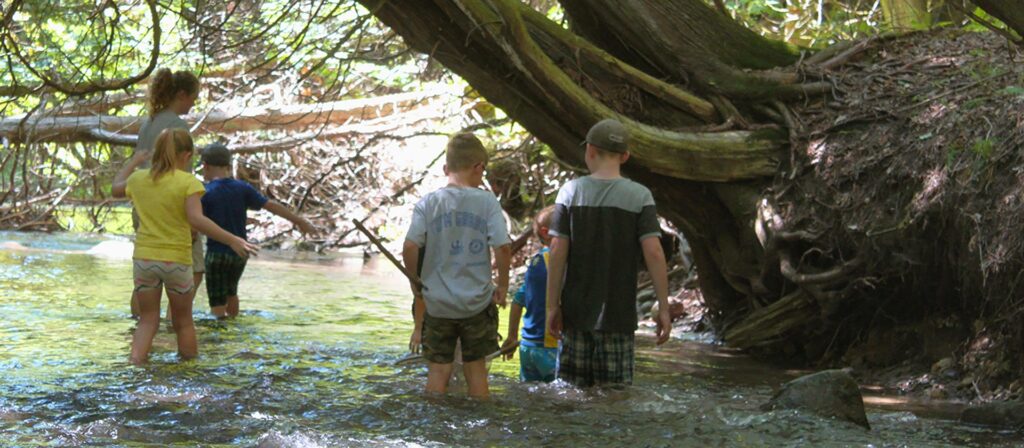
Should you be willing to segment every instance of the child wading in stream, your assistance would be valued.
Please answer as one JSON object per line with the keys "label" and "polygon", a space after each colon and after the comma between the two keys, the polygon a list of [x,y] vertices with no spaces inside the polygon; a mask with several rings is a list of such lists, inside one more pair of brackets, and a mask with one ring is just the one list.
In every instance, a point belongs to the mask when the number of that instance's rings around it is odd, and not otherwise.
{"label": "child wading in stream", "polygon": [[[238,237],[246,240],[246,210],[265,210],[289,220],[296,225],[303,234],[316,234],[316,228],[306,219],[298,216],[278,202],[270,201],[249,184],[231,177],[231,155],[227,147],[220,143],[213,143],[204,149],[201,156],[204,177],[206,181],[206,191],[201,200],[203,213],[216,224]],[[220,318],[236,317],[239,311],[238,285],[248,258],[236,254],[232,248],[216,240],[208,240],[205,260],[207,293],[211,313]]]}
{"label": "child wading in stream", "polygon": [[257,247],[222,229],[203,215],[200,197],[204,192],[204,185],[188,171],[192,158],[194,145],[186,129],[167,129],[157,137],[152,157],[152,168],[133,172],[145,159],[146,152],[137,152],[116,175],[113,182],[112,195],[131,199],[140,220],[134,245],[133,262],[134,291],[138,301],[140,318],[133,337],[130,359],[133,364],[141,364],[146,362],[159,323],[161,290],[165,288],[173,311],[172,324],[177,337],[179,355],[185,359],[195,358],[198,351],[192,312],[193,284],[192,261],[192,228],[228,245],[242,258],[256,253]]}
{"label": "child wading in stream", "polygon": [[[461,342],[463,369],[470,397],[488,398],[489,391],[485,357],[498,350],[497,330],[498,318],[496,305],[504,305],[507,292],[510,257],[510,242],[500,205],[493,194],[480,189],[488,157],[482,143],[469,132],[454,135],[448,142],[444,170],[449,182],[447,186],[426,195],[416,205],[403,249],[403,260],[409,272],[420,272],[424,290],[410,281],[414,299],[414,328],[410,341],[410,349],[416,353],[421,347],[428,364],[427,393],[445,393],[452,372],[456,343]],[[497,285],[492,284],[491,249],[494,249],[497,272]],[[424,248],[422,271],[418,269],[420,248]]]}
{"label": "child wading in stream", "polygon": [[[150,168],[148,160],[158,136],[166,129],[189,129],[188,124],[180,117],[189,112],[197,100],[201,86],[199,80],[194,74],[184,71],[173,72],[165,67],[155,72],[149,84],[147,99],[149,114],[142,123],[135,151],[145,153],[145,158],[139,167]],[[197,288],[202,281],[204,272],[201,236],[193,233],[192,254],[193,280]],[[138,316],[137,296],[133,293],[131,301],[131,311],[133,318]],[[137,232],[140,224],[138,213],[133,209],[132,217],[133,229]],[[172,320],[171,310],[168,306],[167,320]]]}
{"label": "child wading in stream", "polygon": [[503,359],[510,360],[514,355],[513,348],[517,342],[519,324],[521,316],[524,322],[522,333],[522,342],[519,348],[520,362],[520,381],[537,381],[550,382],[555,380],[557,371],[559,346],[557,340],[546,329],[546,287],[550,237],[549,232],[554,206],[548,206],[534,216],[533,233],[543,245],[542,249],[528,261],[524,280],[520,289],[515,293],[510,310],[508,330],[508,337],[502,347]]}
{"label": "child wading in stream", "polygon": [[627,127],[613,119],[605,119],[594,125],[586,135],[585,162],[591,174],[574,180],[561,187],[557,196],[550,233],[553,237],[549,256],[547,290],[547,329],[557,337],[564,337],[559,360],[559,378],[580,387],[608,384],[632,384],[635,360],[634,333],[637,328],[636,295],[638,259],[643,258],[650,274],[660,308],[656,319],[658,345],[668,340],[672,326],[666,297],[668,288],[665,257],[659,240],[660,230],[652,194],[647,188],[620,175],[620,167],[629,159]]}

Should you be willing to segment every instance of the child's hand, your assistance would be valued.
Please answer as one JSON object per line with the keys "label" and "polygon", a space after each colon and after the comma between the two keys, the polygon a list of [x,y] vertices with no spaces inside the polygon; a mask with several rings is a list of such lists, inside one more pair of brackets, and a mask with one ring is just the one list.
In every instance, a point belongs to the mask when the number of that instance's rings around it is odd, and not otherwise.
{"label": "child's hand", "polygon": [[259,252],[259,247],[241,238],[237,238],[234,243],[231,244],[231,249],[239,256],[243,258],[247,258],[251,255],[255,255]]}
{"label": "child's hand", "polygon": [[517,340],[517,336],[511,334],[505,341],[501,347],[502,357],[503,360],[510,360],[514,357],[516,350],[513,349],[518,342]]}
{"label": "child's hand", "polygon": [[659,307],[658,315],[656,320],[657,328],[656,332],[657,336],[657,340],[656,345],[660,345],[667,341],[671,335],[672,325],[671,317],[668,306],[663,307]]}
{"label": "child's hand", "polygon": [[549,334],[557,340],[562,340],[562,316],[560,307],[554,310],[553,312],[549,311],[546,317],[546,327]]}
{"label": "child's hand", "polygon": [[494,291],[492,299],[494,304],[504,309],[507,305],[507,287],[503,288],[499,286]]}
{"label": "child's hand", "polygon": [[307,236],[316,236],[320,234],[319,229],[307,220],[303,219],[297,225],[301,233]]}
{"label": "child's hand", "polygon": [[421,349],[422,339],[422,330],[418,328],[414,329],[410,338],[409,347],[411,353],[416,354],[420,353]]}

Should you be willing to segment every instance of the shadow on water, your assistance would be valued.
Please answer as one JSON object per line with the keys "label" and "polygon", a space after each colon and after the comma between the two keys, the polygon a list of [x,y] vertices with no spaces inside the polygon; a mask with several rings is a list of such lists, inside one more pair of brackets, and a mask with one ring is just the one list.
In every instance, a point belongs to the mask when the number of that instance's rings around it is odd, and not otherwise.
{"label": "shadow on water", "polygon": [[492,364],[492,401],[484,403],[468,400],[460,390],[440,399],[421,396],[425,366],[401,362],[411,325],[404,281],[388,269],[366,269],[359,259],[335,259],[302,264],[266,257],[250,262],[241,286],[243,314],[235,321],[221,322],[207,316],[205,291],[197,297],[195,314],[201,354],[196,361],[178,362],[174,335],[163,329],[157,334],[151,364],[140,368],[126,363],[133,322],[126,313],[131,285],[129,260],[55,251],[86,249],[99,240],[66,235],[46,236],[0,233],[0,240],[16,240],[28,250],[0,250],[0,370],[0,446],[162,446],[173,445],[294,447],[347,446],[758,446],[1015,446],[1024,441],[1018,434],[960,425],[950,420],[918,418],[913,404],[876,407],[869,411],[871,431],[790,411],[762,412],[757,409],[780,384],[801,373],[770,368],[737,353],[702,342],[676,340],[656,349],[648,337],[639,337],[636,385],[622,389],[579,390],[564,384],[524,384],[517,382],[517,360]]}

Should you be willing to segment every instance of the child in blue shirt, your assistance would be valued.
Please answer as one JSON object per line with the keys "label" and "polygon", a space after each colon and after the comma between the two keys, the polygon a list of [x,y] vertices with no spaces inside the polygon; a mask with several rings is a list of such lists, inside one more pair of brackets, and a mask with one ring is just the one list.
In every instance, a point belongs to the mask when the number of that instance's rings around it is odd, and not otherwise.
{"label": "child in blue shirt", "polygon": [[[317,229],[307,220],[297,215],[279,203],[269,200],[248,183],[235,179],[231,175],[231,155],[227,147],[219,142],[207,146],[202,153],[203,172],[206,183],[206,192],[201,201],[204,215],[234,235],[245,238],[247,234],[246,229],[247,210],[265,210],[289,220],[305,235],[317,234]],[[234,254],[229,247],[209,238],[205,260],[208,299],[211,311],[218,319],[233,318],[239,314],[238,284],[245,268],[247,260]]]}
{"label": "child in blue shirt", "polygon": [[534,232],[544,247],[529,260],[523,283],[519,290],[515,293],[510,312],[508,330],[509,338],[504,342],[503,351],[508,350],[503,359],[511,359],[515,353],[511,349],[517,341],[520,318],[524,309],[522,339],[519,350],[520,356],[520,380],[525,382],[532,381],[550,382],[555,380],[558,366],[558,341],[551,335],[546,332],[546,293],[549,232],[554,206],[550,206],[538,212],[534,219]]}

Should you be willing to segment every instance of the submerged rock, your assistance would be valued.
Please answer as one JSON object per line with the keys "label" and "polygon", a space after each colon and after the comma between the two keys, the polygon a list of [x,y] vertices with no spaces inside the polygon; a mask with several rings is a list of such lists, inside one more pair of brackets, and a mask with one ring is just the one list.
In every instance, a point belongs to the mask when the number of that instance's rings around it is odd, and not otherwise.
{"label": "submerged rock", "polygon": [[785,384],[781,388],[762,409],[768,410],[781,409],[796,409],[810,412],[820,416],[840,419],[857,424],[865,428],[870,429],[865,412],[862,398],[857,382],[844,370],[827,370],[798,378]]}
{"label": "submerged rock", "polygon": [[106,240],[99,243],[86,251],[87,254],[97,256],[120,259],[131,259],[134,249],[134,244],[129,241]]}
{"label": "submerged rock", "polygon": [[1011,401],[1007,402],[996,402],[977,405],[966,408],[961,412],[960,421],[964,423],[993,426],[1019,428],[1024,428],[1024,402],[1018,401]]}

